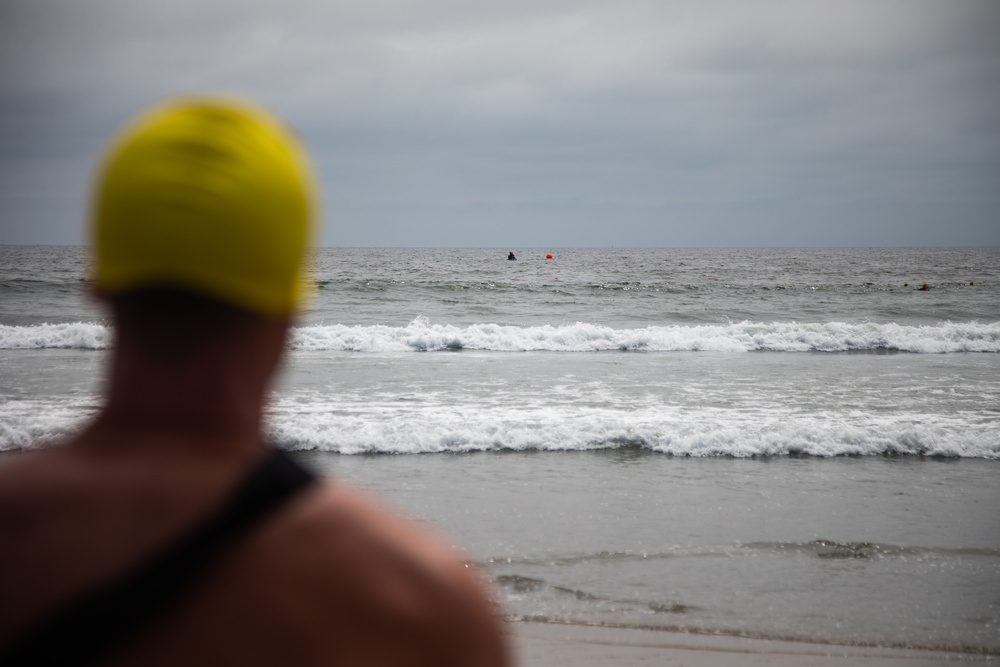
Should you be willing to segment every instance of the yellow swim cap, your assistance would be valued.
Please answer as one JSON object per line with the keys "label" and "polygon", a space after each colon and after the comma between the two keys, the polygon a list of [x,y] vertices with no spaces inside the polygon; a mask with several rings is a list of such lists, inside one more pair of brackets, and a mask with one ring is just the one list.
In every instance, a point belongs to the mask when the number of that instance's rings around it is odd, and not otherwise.
{"label": "yellow swim cap", "polygon": [[190,289],[266,314],[290,314],[306,296],[305,257],[312,240],[315,210],[313,182],[306,155],[288,129],[268,113],[244,101],[213,97],[194,97],[168,101],[137,117],[111,142],[96,179],[92,213],[91,240],[94,251],[94,279],[99,289],[112,294],[143,286],[176,286]]}

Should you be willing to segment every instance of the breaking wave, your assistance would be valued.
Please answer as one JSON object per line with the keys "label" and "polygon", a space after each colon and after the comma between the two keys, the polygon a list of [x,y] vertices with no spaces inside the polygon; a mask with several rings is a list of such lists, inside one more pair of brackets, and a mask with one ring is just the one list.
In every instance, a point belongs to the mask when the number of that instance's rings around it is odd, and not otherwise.
{"label": "breaking wave", "polygon": [[[585,322],[557,325],[523,326],[486,323],[463,326],[433,324],[421,316],[405,326],[372,325],[368,326],[318,325],[295,328],[290,343],[291,349],[312,351],[391,352],[475,350],[505,352],[587,352],[612,351],[661,352],[700,351],[731,352],[769,351],[804,352],[892,351],[932,354],[964,352],[1000,352],[1000,323],[945,322],[932,325],[914,326],[891,323],[857,323],[739,322],[717,325],[682,325],[617,328]],[[0,349],[37,349],[48,348],[105,349],[111,345],[110,329],[98,323],[78,323],[23,326],[0,326]]]}

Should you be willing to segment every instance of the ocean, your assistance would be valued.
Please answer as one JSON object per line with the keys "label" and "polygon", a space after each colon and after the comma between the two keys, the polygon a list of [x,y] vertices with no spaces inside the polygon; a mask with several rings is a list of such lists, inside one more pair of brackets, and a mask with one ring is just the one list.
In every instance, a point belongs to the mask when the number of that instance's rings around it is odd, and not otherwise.
{"label": "ocean", "polygon": [[[453,539],[490,577],[510,620],[641,628],[840,644],[919,647],[1000,656],[1000,249],[596,249],[514,248],[494,249],[320,249],[314,261],[315,293],[290,340],[290,351],[269,412],[269,436],[325,474],[364,486]],[[85,248],[0,246],[0,452],[57,441],[98,407],[104,358],[111,339],[105,316],[88,295]]]}

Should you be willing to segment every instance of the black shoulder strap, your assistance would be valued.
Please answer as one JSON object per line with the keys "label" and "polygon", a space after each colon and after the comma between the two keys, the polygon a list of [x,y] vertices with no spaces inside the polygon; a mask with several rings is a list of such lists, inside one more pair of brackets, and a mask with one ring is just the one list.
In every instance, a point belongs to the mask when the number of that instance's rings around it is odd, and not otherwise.
{"label": "black shoulder strap", "polygon": [[116,581],[99,587],[69,602],[43,619],[0,653],[0,665],[11,667],[18,665],[64,664],[85,665],[105,657],[108,651],[123,643],[177,600],[219,554],[272,511],[276,509],[315,479],[311,473],[298,465],[280,450],[275,449],[250,474],[221,508],[172,545],[139,564]]}

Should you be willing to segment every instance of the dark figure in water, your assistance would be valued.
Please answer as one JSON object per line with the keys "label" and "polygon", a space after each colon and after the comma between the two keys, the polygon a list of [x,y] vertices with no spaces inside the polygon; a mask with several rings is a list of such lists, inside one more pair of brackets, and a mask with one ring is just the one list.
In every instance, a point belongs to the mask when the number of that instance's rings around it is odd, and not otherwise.
{"label": "dark figure in water", "polygon": [[506,259],[511,260],[516,260],[516,258],[513,252],[511,251],[509,251],[508,258]]}

